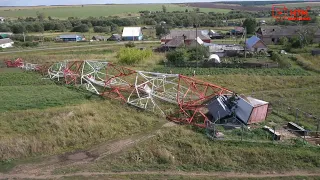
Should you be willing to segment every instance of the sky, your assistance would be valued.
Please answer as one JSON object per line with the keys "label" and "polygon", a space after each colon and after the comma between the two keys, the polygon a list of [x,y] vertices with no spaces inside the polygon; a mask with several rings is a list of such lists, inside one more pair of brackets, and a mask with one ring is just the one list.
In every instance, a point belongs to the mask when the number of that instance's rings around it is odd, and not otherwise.
{"label": "sky", "polygon": [[[193,2],[210,2],[219,1],[217,0],[89,0],[91,1],[85,0],[0,0],[0,6],[27,6],[48,5],[65,5],[86,4],[123,4],[144,3],[174,3]],[[229,0],[219,0],[222,1],[231,1]]]}

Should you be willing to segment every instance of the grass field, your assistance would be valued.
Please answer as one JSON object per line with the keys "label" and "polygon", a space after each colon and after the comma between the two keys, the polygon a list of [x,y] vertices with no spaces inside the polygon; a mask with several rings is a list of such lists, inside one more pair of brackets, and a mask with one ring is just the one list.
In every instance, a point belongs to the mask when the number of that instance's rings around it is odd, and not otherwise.
{"label": "grass field", "polygon": [[[6,7],[0,8],[0,12],[1,16],[6,17],[18,18],[19,17],[35,17],[37,12],[44,12],[48,16],[56,18],[65,19],[69,17],[77,17],[82,18],[89,17],[112,16],[116,15],[125,16],[131,16],[128,14],[132,14],[132,16],[140,11],[146,10],[153,11],[162,11],[162,4],[148,4],[136,5],[88,5],[83,7],[79,6],[74,6],[58,7],[54,6],[50,8],[46,7],[39,7],[29,8],[31,7],[25,8],[23,7],[19,8],[13,7],[15,8],[10,8]],[[186,11],[184,9],[193,10],[193,8],[170,4],[166,4],[168,12],[175,11]],[[220,9],[202,8],[200,10],[203,12],[215,12],[226,13],[231,10]]]}
{"label": "grass field", "polygon": [[127,108],[120,103],[101,100],[101,98],[86,91],[77,90],[76,88],[69,89],[68,87],[54,84],[52,80],[43,80],[39,74],[15,71],[10,69],[8,72],[0,71],[1,80],[0,81],[1,106],[0,111],[0,131],[2,132],[0,136],[0,159],[7,159],[21,157],[32,156],[38,154],[48,154],[85,147],[102,141],[125,136],[152,128],[161,121],[157,117],[147,113],[139,113],[134,109]]}

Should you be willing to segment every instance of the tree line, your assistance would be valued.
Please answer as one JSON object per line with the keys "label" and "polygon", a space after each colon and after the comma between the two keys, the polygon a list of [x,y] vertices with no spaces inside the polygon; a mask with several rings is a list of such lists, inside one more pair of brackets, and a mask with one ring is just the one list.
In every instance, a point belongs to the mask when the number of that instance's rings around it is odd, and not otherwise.
{"label": "tree line", "polygon": [[119,30],[119,26],[123,26],[150,25],[156,25],[163,21],[170,27],[176,27],[181,26],[188,27],[197,24],[200,26],[213,27],[222,26],[226,26],[225,20],[242,18],[266,16],[270,16],[269,12],[262,13],[250,12],[230,11],[229,13],[216,13],[212,12],[206,13],[202,13],[197,10],[190,12],[177,11],[175,12],[166,12],[166,8],[164,6],[163,11],[152,13],[149,11],[141,11],[141,18],[132,17],[120,18],[116,16],[104,17],[90,17],[83,19],[75,17],[70,17],[66,20],[54,19],[50,16],[48,17],[43,13],[37,13],[37,17],[18,18],[18,20],[13,20],[0,24],[0,31],[10,31],[16,34],[35,32],[53,31],[60,32],[68,31],[81,32],[88,32],[91,27],[96,32],[103,33],[116,32]]}

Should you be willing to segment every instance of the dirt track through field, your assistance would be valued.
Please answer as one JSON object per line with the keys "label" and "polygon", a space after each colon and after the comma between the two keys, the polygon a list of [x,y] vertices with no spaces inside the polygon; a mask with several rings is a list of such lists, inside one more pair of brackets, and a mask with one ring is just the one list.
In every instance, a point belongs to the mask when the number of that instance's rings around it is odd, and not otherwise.
{"label": "dirt track through field", "polygon": [[78,151],[70,153],[66,153],[62,155],[58,155],[45,158],[40,163],[22,164],[17,166],[13,169],[7,174],[0,174],[0,178],[7,177],[7,178],[12,177],[22,178],[22,175],[24,175],[24,178],[35,177],[51,176],[52,171],[57,168],[68,167],[76,165],[84,164],[99,160],[109,155],[115,154],[125,150],[131,147],[140,142],[145,141],[155,136],[160,132],[161,127],[168,127],[176,125],[173,122],[169,122],[151,132],[140,135],[124,139],[111,141],[101,144],[86,151]]}

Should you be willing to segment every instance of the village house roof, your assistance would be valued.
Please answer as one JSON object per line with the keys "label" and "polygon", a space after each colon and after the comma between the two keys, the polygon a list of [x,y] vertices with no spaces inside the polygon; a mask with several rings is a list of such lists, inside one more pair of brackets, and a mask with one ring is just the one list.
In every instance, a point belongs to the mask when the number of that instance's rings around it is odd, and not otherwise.
{"label": "village house roof", "polygon": [[247,47],[251,49],[256,43],[260,41],[265,45],[266,44],[262,41],[261,40],[261,39],[256,36],[252,36],[251,38],[247,39],[246,44]]}
{"label": "village house roof", "polygon": [[174,38],[164,45],[164,46],[169,47],[179,47],[184,45],[184,39],[181,35],[180,37],[176,37]]}
{"label": "village house roof", "polygon": [[307,29],[307,28],[312,29],[316,32],[314,33],[318,33],[320,34],[318,27],[314,26],[263,26],[265,27],[260,27],[257,32],[257,33],[262,35],[263,36],[290,36],[295,35],[300,31]]}
{"label": "village house roof", "polygon": [[169,34],[161,38],[164,39],[172,39],[176,37],[181,37],[185,36],[186,40],[195,40],[197,36],[202,40],[210,40],[210,38],[207,30],[198,30],[196,33],[196,30],[171,30]]}
{"label": "village house roof", "polygon": [[4,39],[0,39],[0,44],[12,43],[13,42],[10,38],[6,38]]}
{"label": "village house roof", "polygon": [[121,35],[117,34],[113,34],[107,39],[110,40],[121,40]]}
{"label": "village house roof", "polygon": [[141,31],[141,27],[124,27],[122,35],[122,37],[135,37],[140,36],[142,32]]}
{"label": "village house roof", "polygon": [[99,40],[106,40],[107,38],[103,36],[97,35],[95,36],[93,36],[92,39]]}

